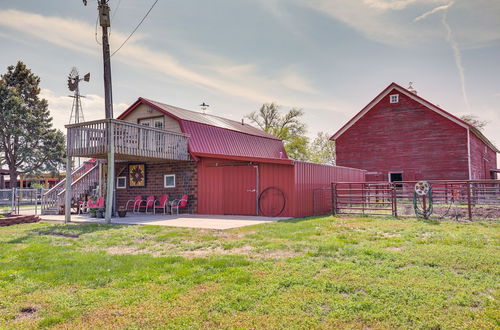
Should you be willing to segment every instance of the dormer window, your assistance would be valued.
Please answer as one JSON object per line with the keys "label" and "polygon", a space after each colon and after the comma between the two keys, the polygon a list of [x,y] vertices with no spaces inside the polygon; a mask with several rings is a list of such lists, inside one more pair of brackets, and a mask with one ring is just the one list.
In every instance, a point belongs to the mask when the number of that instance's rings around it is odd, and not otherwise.
{"label": "dormer window", "polygon": [[398,103],[399,101],[399,94],[392,94],[394,95],[390,95],[390,103]]}

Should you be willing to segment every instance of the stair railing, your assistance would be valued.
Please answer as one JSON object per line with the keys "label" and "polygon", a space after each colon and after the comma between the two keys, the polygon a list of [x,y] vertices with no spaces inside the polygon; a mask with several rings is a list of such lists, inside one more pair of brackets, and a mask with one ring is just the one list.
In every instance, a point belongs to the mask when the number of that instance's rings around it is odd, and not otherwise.
{"label": "stair railing", "polygon": [[[81,199],[84,195],[89,193],[90,188],[98,182],[99,178],[99,167],[97,163],[96,165],[82,175],[72,183],[71,188],[71,198],[77,201]],[[57,198],[58,205],[62,205],[64,204],[66,189],[64,189],[58,193]]]}
{"label": "stair railing", "polygon": [[[65,185],[66,179],[63,179],[53,187],[46,192],[42,196],[42,212],[47,209],[53,207],[57,207],[60,205],[58,201],[58,196],[60,192],[65,190]],[[92,169],[98,164],[96,160],[91,160],[90,161],[86,161],[80,166],[71,173],[72,181],[73,183]]]}

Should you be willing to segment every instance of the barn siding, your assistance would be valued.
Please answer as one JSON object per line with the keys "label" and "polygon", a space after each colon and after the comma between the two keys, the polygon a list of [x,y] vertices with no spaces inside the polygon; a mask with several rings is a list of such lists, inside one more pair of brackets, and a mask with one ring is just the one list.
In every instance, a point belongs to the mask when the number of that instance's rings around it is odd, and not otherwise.
{"label": "barn siding", "polygon": [[[462,179],[468,179],[467,130],[424,106],[420,103],[397,91],[392,91],[362,117],[336,140],[337,164],[343,166],[358,168],[367,170],[367,180],[387,181],[389,172],[403,172],[403,180]],[[399,102],[394,104],[389,103],[389,95],[399,93]]]}
{"label": "barn siding", "polygon": [[471,131],[470,135],[471,167],[471,179],[475,180],[488,179],[493,179],[489,170],[497,168],[497,161],[496,152],[489,147],[474,134]]}
{"label": "barn siding", "polygon": [[[300,162],[296,162],[292,165],[287,165],[267,163],[257,163],[259,170],[259,194],[269,187],[276,187],[284,193],[286,203],[284,211],[280,216],[297,217],[310,216],[314,214],[313,203],[313,190],[317,188],[330,187],[331,182],[344,181],[365,181],[364,171],[356,169]],[[221,159],[202,158],[198,166],[198,213],[203,214],[224,214],[224,177],[224,171],[219,167],[214,167],[214,163],[226,164],[230,163],[238,164],[234,161]]]}
{"label": "barn siding", "polygon": [[314,209],[313,190],[321,188],[329,188],[332,182],[359,182],[365,180],[365,171],[356,169],[303,162],[295,162],[294,171],[294,182],[295,180],[294,190],[295,200],[294,205],[293,216],[298,217],[310,216],[314,214]]}

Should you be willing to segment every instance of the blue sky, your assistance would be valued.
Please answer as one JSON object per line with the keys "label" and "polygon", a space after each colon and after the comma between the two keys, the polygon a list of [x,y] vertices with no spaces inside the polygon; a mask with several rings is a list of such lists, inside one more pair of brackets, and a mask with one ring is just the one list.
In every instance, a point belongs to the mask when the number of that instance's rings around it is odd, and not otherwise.
{"label": "blue sky", "polygon": [[[277,102],[285,108],[303,107],[310,137],[322,130],[332,134],[392,81],[405,86],[412,80],[419,95],[456,115],[471,113],[489,122],[485,134],[500,146],[500,1],[494,0],[262,0],[159,0],[149,17],[124,47],[112,58],[113,92],[116,116],[140,96],[194,110],[203,102],[210,104],[210,113],[239,120],[265,102]],[[22,60],[40,77],[44,96],[49,102],[55,125],[62,129],[69,119],[71,103],[66,86],[66,77],[74,65],[83,73],[92,72],[91,82],[80,87],[87,97],[83,103],[86,120],[104,118],[101,47],[95,40],[96,0],[90,0],[86,8],[80,0],[11,1],[0,0],[0,71],[5,72],[7,66]],[[112,12],[111,50],[116,49],[140,20],[154,0],[109,0]],[[97,39],[101,37],[99,27]]]}

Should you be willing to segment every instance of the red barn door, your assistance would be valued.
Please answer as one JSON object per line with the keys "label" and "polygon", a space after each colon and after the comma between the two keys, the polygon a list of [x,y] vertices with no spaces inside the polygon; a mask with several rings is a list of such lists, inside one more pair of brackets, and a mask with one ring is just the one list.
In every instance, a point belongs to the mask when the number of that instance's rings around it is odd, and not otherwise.
{"label": "red barn door", "polygon": [[252,166],[223,166],[219,170],[223,171],[223,202],[224,214],[243,215],[256,215],[256,169]]}

